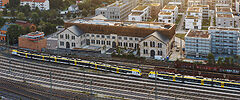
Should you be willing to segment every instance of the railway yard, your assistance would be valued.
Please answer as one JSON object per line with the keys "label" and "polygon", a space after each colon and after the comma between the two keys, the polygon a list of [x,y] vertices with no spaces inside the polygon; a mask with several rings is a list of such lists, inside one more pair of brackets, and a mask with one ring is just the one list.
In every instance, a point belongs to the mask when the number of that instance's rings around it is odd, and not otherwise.
{"label": "railway yard", "polygon": [[[5,84],[7,83],[1,80],[5,79],[9,79],[10,83],[16,82],[20,85],[17,85],[19,89],[24,89],[24,85],[28,84],[27,90],[25,86],[26,91],[33,93],[33,95],[28,95],[28,98],[41,99],[40,97],[60,99],[73,99],[79,95],[87,98],[89,95],[93,96],[98,99],[104,99],[108,98],[113,99],[135,99],[139,100],[156,99],[164,99],[168,100],[175,99],[198,99],[196,100],[205,99],[217,99],[238,100],[240,92],[239,90],[229,89],[207,86],[167,81],[157,80],[139,77],[129,76],[100,71],[94,72],[87,70],[83,68],[78,68],[74,66],[57,64],[51,65],[47,63],[32,62],[28,59],[8,58],[10,57],[0,56],[0,65],[1,83]],[[3,86],[0,86],[1,89],[4,89]],[[23,92],[19,92],[20,95]]]}

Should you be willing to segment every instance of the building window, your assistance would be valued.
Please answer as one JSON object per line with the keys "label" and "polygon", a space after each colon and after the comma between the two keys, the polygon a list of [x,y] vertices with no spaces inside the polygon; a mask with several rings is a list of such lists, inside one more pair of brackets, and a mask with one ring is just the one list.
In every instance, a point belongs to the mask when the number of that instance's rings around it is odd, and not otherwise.
{"label": "building window", "polygon": [[75,36],[72,36],[72,40],[75,40]]}
{"label": "building window", "polygon": [[93,33],[91,36],[92,37],[94,37]]}
{"label": "building window", "polygon": [[107,41],[107,45],[111,45],[111,42],[109,41]]}
{"label": "building window", "polygon": [[129,38],[129,40],[134,40],[131,38]]}
{"label": "building window", "polygon": [[162,51],[158,51],[158,55],[162,55]]}
{"label": "building window", "polygon": [[112,35],[112,39],[115,39],[117,37],[113,36]]}
{"label": "building window", "polygon": [[124,40],[127,40],[127,37],[124,37]]}
{"label": "building window", "polygon": [[105,38],[105,36],[103,35],[100,37]]}
{"label": "building window", "polygon": [[108,39],[110,39],[110,36],[107,36]]}
{"label": "building window", "polygon": [[143,52],[144,54],[148,54],[148,50],[144,49]]}
{"label": "building window", "polygon": [[91,40],[91,44],[95,44],[95,40]]}
{"label": "building window", "polygon": [[143,44],[146,48],[148,45],[148,43],[147,42],[143,42]]}
{"label": "building window", "polygon": [[135,41],[138,41],[140,39],[136,38],[135,37]]}
{"label": "building window", "polygon": [[118,37],[119,40],[123,39],[121,38],[123,37]]}
{"label": "building window", "polygon": [[118,46],[122,46],[122,42],[118,42]]}
{"label": "building window", "polygon": [[64,42],[60,41],[60,46],[64,46]]}
{"label": "building window", "polygon": [[98,40],[97,39],[96,44],[100,44],[100,40]]}
{"label": "building window", "polygon": [[101,42],[102,45],[105,45],[105,41],[103,39]]}
{"label": "building window", "polygon": [[128,47],[128,43],[126,42],[124,42],[124,47]]}
{"label": "building window", "polygon": [[99,36],[101,35],[96,35],[97,38],[101,37]]}
{"label": "building window", "polygon": [[133,43],[129,43],[129,47],[133,47]]}
{"label": "building window", "polygon": [[60,39],[63,39],[63,35],[60,35]]}
{"label": "building window", "polygon": [[155,42],[153,41],[150,42],[150,47],[155,47]]}
{"label": "building window", "polygon": [[162,48],[162,43],[158,43],[158,48]]}
{"label": "building window", "polygon": [[88,37],[89,37],[89,34],[85,35]]}
{"label": "building window", "polygon": [[75,47],[76,46],[75,43],[72,43],[72,47]]}

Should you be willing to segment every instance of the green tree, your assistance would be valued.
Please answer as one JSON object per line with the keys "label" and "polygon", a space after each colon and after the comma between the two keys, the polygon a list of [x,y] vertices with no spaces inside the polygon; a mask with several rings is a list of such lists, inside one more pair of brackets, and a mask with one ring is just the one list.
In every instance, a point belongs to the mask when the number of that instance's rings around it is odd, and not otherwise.
{"label": "green tree", "polygon": [[228,57],[226,57],[224,61],[225,66],[226,65],[230,65],[230,58]]}
{"label": "green tree", "polygon": [[222,65],[223,63],[223,58],[221,57],[219,57],[217,63],[218,65]]}
{"label": "green tree", "polygon": [[16,16],[16,13],[14,9],[11,9],[11,15],[12,17]]}
{"label": "green tree", "polygon": [[9,37],[6,39],[9,39],[9,44],[12,45],[18,43],[18,37],[24,33],[22,33],[23,31],[22,27],[16,24],[13,24],[11,25],[10,26],[8,29],[7,33],[5,34]]}
{"label": "green tree", "polygon": [[4,8],[2,13],[3,13],[4,16],[8,15],[6,14],[8,13],[6,8]]}
{"label": "green tree", "polygon": [[38,25],[40,21],[38,13],[34,12],[31,14],[32,22],[33,23],[37,25]]}
{"label": "green tree", "polygon": [[20,4],[20,0],[9,0],[9,3],[5,6],[8,8],[14,8],[14,9],[18,7]]}
{"label": "green tree", "polygon": [[211,53],[209,53],[207,57],[208,61],[208,64],[215,64],[215,58],[213,54]]}
{"label": "green tree", "polygon": [[4,18],[0,17],[0,27],[1,27],[5,24],[6,20]]}
{"label": "green tree", "polygon": [[17,19],[24,20],[26,19],[25,14],[21,12],[20,11],[17,15]]}

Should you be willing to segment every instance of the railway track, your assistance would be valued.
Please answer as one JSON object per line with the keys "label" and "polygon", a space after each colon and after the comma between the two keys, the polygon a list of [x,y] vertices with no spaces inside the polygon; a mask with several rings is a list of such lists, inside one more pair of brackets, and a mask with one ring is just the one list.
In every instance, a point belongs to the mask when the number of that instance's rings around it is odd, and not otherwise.
{"label": "railway track", "polygon": [[[119,76],[99,75],[92,73],[80,72],[75,70],[67,69],[63,69],[58,67],[54,67],[46,66],[38,64],[33,64],[26,62],[23,65],[22,62],[21,62],[14,60],[13,59],[10,65],[8,62],[9,59],[3,58],[1,58],[1,64],[6,67],[2,67],[2,69],[5,69],[5,73],[6,72],[10,70],[8,66],[11,66],[13,71],[19,73],[16,75],[21,75],[21,73],[25,73],[26,75],[40,77],[43,79],[48,79],[46,82],[49,82],[49,71],[53,71],[54,77],[53,75],[54,83],[60,83],[64,81],[67,83],[72,82],[72,84],[71,85],[80,87],[89,88],[92,86],[92,88],[97,89],[110,89],[107,91],[119,89],[117,91],[117,92],[122,91],[126,94],[131,94],[128,92],[123,90],[130,90],[134,92],[138,92],[143,96],[147,96],[151,99],[155,98],[154,97],[154,91],[151,90],[153,90],[155,85],[153,80],[143,80],[132,78],[128,78],[124,76]],[[202,97],[214,99],[229,98],[235,99],[240,97],[239,96],[233,95],[227,95],[223,93],[219,93],[221,89],[216,90],[211,92],[203,91],[208,89],[203,88],[202,91],[191,89],[193,88],[197,88],[193,86],[192,87],[179,84],[178,85],[170,82],[169,84],[171,88],[167,88],[166,82],[164,82],[158,81],[158,90],[164,91],[168,91],[167,93],[165,92],[160,92],[158,91],[157,95],[166,95],[178,98],[193,99],[203,99],[199,97]],[[117,96],[123,97],[127,97],[127,95],[119,95]],[[135,97],[128,97],[131,99],[138,99]],[[92,85],[89,79],[89,78],[93,81]],[[149,93],[152,92],[152,94],[147,94],[145,93]],[[185,88],[180,88],[177,86],[183,87]],[[79,81],[81,80],[85,79],[84,80],[86,81]],[[138,98],[141,99],[147,99],[145,98]],[[77,83],[83,83],[81,84],[75,84]],[[13,68],[16,69],[18,70],[13,70]],[[106,88],[101,88],[101,87],[105,87]],[[85,86],[82,84],[86,84]],[[207,90],[210,91],[211,89]],[[142,88],[145,87],[145,89]],[[21,67],[24,66],[26,67]],[[54,84],[57,85],[59,84]],[[113,85],[116,84],[118,85]]]}

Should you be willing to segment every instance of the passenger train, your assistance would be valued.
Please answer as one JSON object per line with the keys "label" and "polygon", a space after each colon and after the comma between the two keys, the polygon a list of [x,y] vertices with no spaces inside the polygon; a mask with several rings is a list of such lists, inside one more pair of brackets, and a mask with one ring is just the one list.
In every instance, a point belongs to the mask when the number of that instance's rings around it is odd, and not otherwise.
{"label": "passenger train", "polygon": [[20,51],[13,49],[12,51],[12,55],[14,55],[26,58],[39,60],[49,62],[59,63],[64,64],[72,65],[82,67],[87,67],[93,69],[101,70],[103,71],[107,71],[120,74],[132,75],[137,76],[141,76],[141,74],[142,74],[140,69],[130,68],[125,68],[117,66],[113,66],[101,63],[102,62],[95,62],[89,61],[78,59],[74,59],[62,57],[52,56],[47,55],[37,54],[21,51]]}
{"label": "passenger train", "polygon": [[171,81],[176,82],[180,82],[193,84],[202,85],[212,86],[225,88],[229,88],[236,89],[240,90],[240,82],[224,80],[216,79],[204,78],[200,76],[192,77],[194,76],[184,76],[180,74],[177,74],[165,72],[159,72],[151,71],[148,75],[149,78],[155,78],[155,75],[157,79]]}
{"label": "passenger train", "polygon": [[[52,56],[39,54],[31,53],[24,51],[20,51],[13,49],[12,51],[12,55],[14,55],[26,58],[39,60],[49,62],[59,63],[63,64],[72,65],[80,67],[85,67],[98,70],[111,72],[121,74],[131,75],[140,77],[142,74],[140,69],[130,68],[125,68],[117,66],[114,66],[106,64],[99,62],[95,62],[78,59],[67,58],[63,57]],[[240,91],[240,82],[233,81],[229,81],[213,79],[214,80],[210,79],[201,77],[185,76],[181,75],[182,74],[177,74],[165,72],[156,72],[157,74],[157,79],[162,80],[166,80],[176,82],[188,83],[202,85],[212,86],[226,88],[230,88],[239,89]],[[148,75],[149,78],[155,78],[155,71],[150,71]]]}

